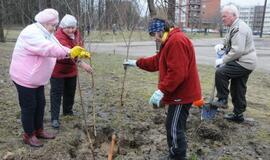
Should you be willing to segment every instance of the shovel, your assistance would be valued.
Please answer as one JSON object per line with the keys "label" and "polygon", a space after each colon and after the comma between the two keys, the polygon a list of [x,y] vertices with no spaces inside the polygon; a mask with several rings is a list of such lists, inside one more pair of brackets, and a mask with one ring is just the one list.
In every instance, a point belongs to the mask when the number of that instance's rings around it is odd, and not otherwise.
{"label": "shovel", "polygon": [[208,121],[214,118],[217,112],[217,107],[213,106],[212,103],[214,99],[215,89],[215,83],[214,81],[212,91],[210,95],[209,102],[204,104],[201,108],[201,120],[205,120]]}
{"label": "shovel", "polygon": [[[218,110],[218,108],[217,107],[212,105],[213,99],[214,101],[215,87],[215,80],[214,78],[212,91],[210,95],[209,102],[204,104],[201,108],[201,120],[210,120],[214,118]],[[217,58],[219,59],[223,57],[227,52],[226,49],[222,49],[224,50],[216,51]],[[220,65],[216,67],[218,68],[222,66],[220,66]]]}

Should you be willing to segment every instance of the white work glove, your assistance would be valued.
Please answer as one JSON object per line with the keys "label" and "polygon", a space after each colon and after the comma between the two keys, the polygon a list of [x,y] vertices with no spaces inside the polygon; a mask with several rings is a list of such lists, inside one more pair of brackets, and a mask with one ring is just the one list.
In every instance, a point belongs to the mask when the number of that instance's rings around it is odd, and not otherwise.
{"label": "white work glove", "polygon": [[215,64],[216,69],[217,68],[222,66],[223,62],[223,58],[219,58],[221,59],[216,59]]}
{"label": "white work glove", "polygon": [[222,44],[217,44],[217,46],[216,44],[214,48],[216,53],[223,49],[224,47],[224,45]]}
{"label": "white work glove", "polygon": [[160,102],[164,95],[164,93],[163,93],[159,90],[158,90],[154,92],[149,101],[149,104],[155,106],[160,107]]}
{"label": "white work glove", "polygon": [[133,60],[127,59],[128,60],[125,59],[123,63],[123,64],[125,67],[128,66],[133,66],[131,67],[137,66],[136,63],[137,60]]}

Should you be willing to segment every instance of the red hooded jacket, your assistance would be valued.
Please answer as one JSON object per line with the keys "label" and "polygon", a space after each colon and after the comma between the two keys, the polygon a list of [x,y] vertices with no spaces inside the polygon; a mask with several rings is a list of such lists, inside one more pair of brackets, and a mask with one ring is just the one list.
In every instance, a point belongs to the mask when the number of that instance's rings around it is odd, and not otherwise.
{"label": "red hooded jacket", "polygon": [[194,48],[192,43],[186,35],[178,28],[174,28],[173,30],[169,32],[167,40],[163,43],[161,47],[160,52],[155,55],[151,57],[143,58],[138,59],[136,63],[138,67],[145,70],[150,72],[159,71],[159,80],[158,87],[164,94],[162,101],[165,104],[187,104],[197,100],[201,98],[201,88],[197,68]]}
{"label": "red hooded jacket", "polygon": [[[61,59],[57,61],[53,71],[52,76],[54,78],[60,78],[73,77],[77,75],[77,67],[74,60],[70,59]],[[55,36],[62,45],[68,47],[68,48],[72,48],[77,45],[82,46],[83,46],[83,43],[80,34],[78,30],[74,33],[75,37],[75,39],[74,40],[64,33],[62,28],[58,28],[56,32],[55,31]]]}

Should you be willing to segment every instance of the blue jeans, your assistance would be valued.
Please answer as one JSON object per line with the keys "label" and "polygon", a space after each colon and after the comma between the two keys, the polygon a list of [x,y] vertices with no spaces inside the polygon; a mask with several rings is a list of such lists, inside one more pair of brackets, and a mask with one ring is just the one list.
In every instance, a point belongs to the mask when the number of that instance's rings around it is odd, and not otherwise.
{"label": "blue jeans", "polygon": [[17,89],[20,107],[21,109],[21,120],[24,131],[26,133],[31,136],[35,130],[42,129],[43,127],[44,110],[45,106],[45,101],[44,86],[41,86],[37,88],[29,88],[22,86],[19,85],[14,82],[15,85]]}

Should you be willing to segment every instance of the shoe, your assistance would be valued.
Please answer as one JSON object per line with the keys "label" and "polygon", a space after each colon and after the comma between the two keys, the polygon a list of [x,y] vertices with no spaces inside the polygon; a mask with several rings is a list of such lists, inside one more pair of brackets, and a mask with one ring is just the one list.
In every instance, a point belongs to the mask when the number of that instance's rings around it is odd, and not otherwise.
{"label": "shoe", "polygon": [[169,155],[165,155],[167,156],[162,156],[162,157],[158,159],[160,160],[174,160],[174,158],[173,158]]}
{"label": "shoe", "polygon": [[187,158],[185,157],[180,158],[174,157],[171,156],[171,155],[167,155],[162,157],[158,160],[187,160]]}
{"label": "shoe", "polygon": [[35,134],[34,134],[31,136],[30,136],[26,133],[23,134],[23,139],[24,143],[29,145],[33,147],[42,147],[43,146],[42,142],[38,140]]}
{"label": "shoe", "polygon": [[224,118],[225,119],[229,121],[234,121],[232,122],[240,123],[244,122],[244,118],[243,114],[239,114],[232,113],[225,115]]}
{"label": "shoe", "polygon": [[228,103],[227,99],[219,99],[215,101],[214,101],[210,104],[212,104],[212,106],[219,108],[227,109],[228,108],[228,104],[226,103]]}
{"label": "shoe", "polygon": [[54,139],[55,138],[55,134],[50,133],[42,129],[40,129],[36,131],[36,136],[37,138],[48,139]]}
{"label": "shoe", "polygon": [[51,124],[53,128],[59,128],[60,126],[60,124],[58,120],[53,120]]}
{"label": "shoe", "polygon": [[68,111],[70,112],[65,112],[64,111],[63,116],[73,116],[74,115],[73,111]]}

